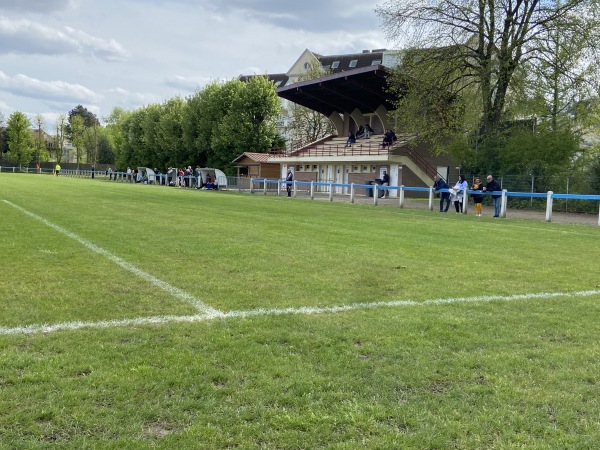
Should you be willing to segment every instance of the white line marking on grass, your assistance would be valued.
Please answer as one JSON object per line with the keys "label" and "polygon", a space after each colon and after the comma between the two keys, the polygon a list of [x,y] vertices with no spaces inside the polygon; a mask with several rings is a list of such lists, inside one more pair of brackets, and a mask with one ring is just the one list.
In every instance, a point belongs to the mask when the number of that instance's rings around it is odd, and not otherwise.
{"label": "white line marking on grass", "polygon": [[162,289],[177,298],[186,301],[195,307],[200,312],[212,316],[218,316],[222,314],[221,312],[208,306],[190,294],[161,280],[103,249],[71,232],[62,228],[35,214],[4,199],[3,202],[17,209],[23,213],[39,221],[58,232],[77,241],[88,249],[105,257],[121,267],[148,282]]}
{"label": "white line marking on grass", "polygon": [[126,327],[140,325],[158,325],[172,323],[189,323],[200,322],[217,319],[236,318],[244,318],[260,316],[328,314],[368,309],[390,307],[429,306],[444,305],[458,303],[470,303],[500,301],[513,301],[533,299],[547,299],[564,297],[571,298],[585,297],[600,295],[600,290],[590,290],[575,292],[550,292],[519,294],[508,296],[483,296],[436,299],[421,301],[399,301],[360,303],[356,304],[327,307],[314,307],[280,308],[231,311],[217,314],[211,314],[183,316],[159,316],[92,322],[71,322],[42,325],[31,325],[16,327],[0,327],[0,335],[49,333],[64,330],[75,330],[83,328],[97,328]]}

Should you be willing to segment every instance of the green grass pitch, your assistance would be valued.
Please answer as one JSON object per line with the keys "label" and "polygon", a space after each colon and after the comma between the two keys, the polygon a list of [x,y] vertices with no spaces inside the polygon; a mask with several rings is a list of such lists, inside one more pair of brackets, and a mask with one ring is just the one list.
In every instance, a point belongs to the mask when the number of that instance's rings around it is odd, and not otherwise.
{"label": "green grass pitch", "polygon": [[597,227],[437,214],[426,211],[225,192],[201,191],[74,178],[1,173],[0,184],[0,449],[359,449],[595,448],[600,440],[600,262],[600,231]]}

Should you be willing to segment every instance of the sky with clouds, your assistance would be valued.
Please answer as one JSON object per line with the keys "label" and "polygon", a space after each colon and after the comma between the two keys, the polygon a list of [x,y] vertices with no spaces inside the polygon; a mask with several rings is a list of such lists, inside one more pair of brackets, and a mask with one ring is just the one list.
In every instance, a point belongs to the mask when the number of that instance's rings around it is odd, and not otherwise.
{"label": "sky with clouds", "polygon": [[0,0],[0,111],[6,120],[13,111],[20,111],[31,117],[41,113],[51,127],[58,113],[67,113],[80,103],[102,119],[116,106],[132,109],[178,96],[187,97],[212,80],[228,80],[243,74],[285,73],[306,48],[325,55],[360,52],[364,49],[390,48],[374,12],[377,3],[361,0],[306,0],[299,2],[264,0],[99,0]]}

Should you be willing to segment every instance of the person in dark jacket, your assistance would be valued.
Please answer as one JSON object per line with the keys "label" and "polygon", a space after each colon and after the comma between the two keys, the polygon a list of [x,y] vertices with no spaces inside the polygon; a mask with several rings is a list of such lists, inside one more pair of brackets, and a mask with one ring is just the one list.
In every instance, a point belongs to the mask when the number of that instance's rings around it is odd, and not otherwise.
{"label": "person in dark jacket", "polygon": [[[438,191],[445,189],[447,190],[449,186],[441,176],[437,175],[434,178],[434,184],[432,187],[434,191],[439,192],[440,195],[439,212],[447,212],[450,204],[450,195],[448,191],[442,192]],[[445,209],[443,206],[445,201]]]}
{"label": "person in dark jacket", "polygon": [[483,191],[492,193],[492,196],[494,208],[494,218],[500,218],[501,196],[501,191],[502,189],[499,183],[494,179],[492,175],[487,175],[487,183],[483,190]]}
{"label": "person in dark jacket", "polygon": [[287,196],[291,198],[292,192],[293,178],[294,180],[292,169],[288,167],[288,170],[286,178],[286,184]]}
{"label": "person in dark jacket", "polygon": [[[483,194],[472,194],[472,198],[475,204],[475,208],[476,216],[482,216],[482,210]],[[483,191],[483,184],[480,178],[476,177],[472,186],[471,189],[477,191]]]}

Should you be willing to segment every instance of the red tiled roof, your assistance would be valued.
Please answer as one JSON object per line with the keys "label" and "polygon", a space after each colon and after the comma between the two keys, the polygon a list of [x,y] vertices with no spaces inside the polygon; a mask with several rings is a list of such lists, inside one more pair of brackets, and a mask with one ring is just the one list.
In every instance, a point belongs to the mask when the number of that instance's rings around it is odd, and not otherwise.
{"label": "red tiled roof", "polygon": [[252,160],[256,162],[269,162],[268,160],[270,156],[270,154],[266,153],[244,152],[244,153],[234,160],[234,162],[236,162],[244,156],[245,156]]}

